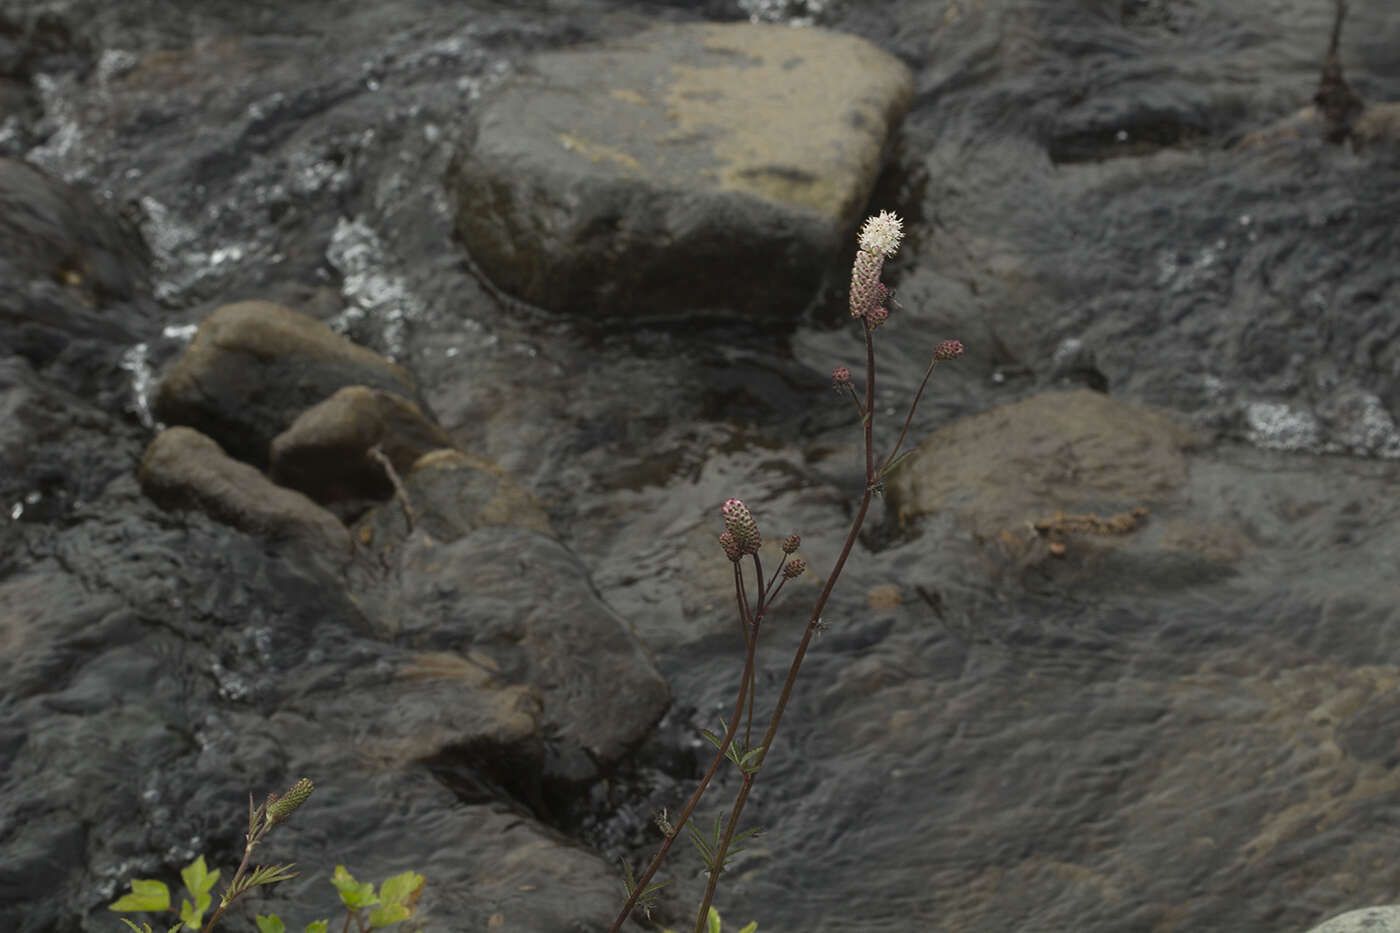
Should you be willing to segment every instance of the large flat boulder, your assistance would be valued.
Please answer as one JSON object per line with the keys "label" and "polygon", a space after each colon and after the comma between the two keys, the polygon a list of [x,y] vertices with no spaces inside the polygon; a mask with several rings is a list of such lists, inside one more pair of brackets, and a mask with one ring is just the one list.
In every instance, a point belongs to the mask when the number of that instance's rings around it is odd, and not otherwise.
{"label": "large flat boulder", "polygon": [[819,30],[750,24],[689,24],[658,27],[618,42],[538,55],[479,109],[452,171],[459,234],[476,264],[493,282],[515,296],[549,308],[594,313],[655,315],[714,309],[756,314],[789,315],[808,302],[830,257],[847,246],[878,173],[886,141],[912,99],[912,77],[901,62],[860,38]]}

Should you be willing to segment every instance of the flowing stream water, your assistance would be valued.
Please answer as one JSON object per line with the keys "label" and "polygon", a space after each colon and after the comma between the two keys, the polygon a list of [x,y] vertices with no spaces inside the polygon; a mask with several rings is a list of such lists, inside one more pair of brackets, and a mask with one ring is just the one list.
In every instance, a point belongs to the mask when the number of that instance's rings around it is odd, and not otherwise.
{"label": "flowing stream water", "polygon": [[[726,712],[742,659],[726,562],[713,540],[724,498],[744,497],[769,538],[799,530],[816,577],[832,564],[860,493],[859,422],[826,374],[861,357],[839,269],[789,329],[731,321],[655,324],[573,319],[499,302],[462,262],[441,180],[472,103],[534,51],[628,33],[644,18],[771,18],[855,31],[900,57],[916,74],[916,98],[871,205],[903,213],[911,235],[890,274],[900,305],[880,339],[879,445],[890,446],[935,342],[958,336],[970,352],[936,372],[911,437],[1055,386],[1097,383],[1113,397],[1161,407],[1212,441],[1192,464],[1191,495],[1248,529],[1243,557],[1212,579],[1128,579],[1022,568],[940,516],[902,529],[879,502],[833,601],[748,814],[764,830],[733,863],[718,900],[727,917],[771,933],[911,930],[1300,931],[1336,911],[1396,899],[1400,693],[1396,414],[1400,398],[1400,156],[1305,142],[1242,152],[1235,144],[1309,103],[1331,23],[1331,5],[1318,1],[941,0],[857,3],[387,3],[117,3],[94,9],[57,2],[84,66],[43,76],[41,119],[7,132],[4,147],[140,211],[170,318],[129,354],[134,406],[201,317],[222,301],[259,296],[304,306],[409,367],[462,449],[494,459],[537,495],[607,601],[636,627],[672,684],[676,705],[633,765],[560,822],[582,844],[635,859],[655,845],[650,809],[678,809],[709,748],[696,734]],[[1342,49],[1349,79],[1367,102],[1400,99],[1400,11],[1387,2],[1353,0]],[[774,697],[817,584],[805,581],[775,613],[759,679],[760,702]],[[692,901],[702,882],[691,852],[679,854],[671,910]]]}

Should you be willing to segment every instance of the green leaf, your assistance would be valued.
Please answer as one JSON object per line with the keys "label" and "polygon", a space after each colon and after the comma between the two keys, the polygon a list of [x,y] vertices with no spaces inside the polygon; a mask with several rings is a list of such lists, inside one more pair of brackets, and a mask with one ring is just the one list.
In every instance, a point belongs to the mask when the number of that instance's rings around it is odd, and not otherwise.
{"label": "green leaf", "polygon": [[399,923],[411,917],[412,911],[405,905],[396,903],[383,905],[370,911],[369,918],[370,928],[376,929]]}
{"label": "green leaf", "polygon": [[121,918],[124,923],[130,928],[138,933],[153,933],[152,929],[148,923],[143,923],[141,927],[136,926],[136,924],[126,918]]}
{"label": "green leaf", "polygon": [[703,861],[708,869],[713,869],[713,858],[714,852],[712,847],[704,838],[693,826],[693,822],[688,822],[685,828],[689,831],[690,839],[701,855]]}
{"label": "green leaf", "polygon": [[758,925],[756,921],[753,921],[748,924],[739,931],[739,933],[754,933],[756,930]]}
{"label": "green leaf", "polygon": [[209,872],[201,854],[197,859],[181,871],[181,877],[193,901],[182,901],[181,914],[182,922],[194,929],[198,929],[202,924],[202,916],[211,906],[211,897],[209,893],[219,878],[219,871]]}
{"label": "green leaf", "polygon": [[349,910],[356,911],[379,903],[379,899],[375,894],[373,883],[359,883],[350,874],[343,864],[336,867],[332,880],[338,891],[342,901]]}
{"label": "green leaf", "polygon": [[761,765],[753,759],[763,751],[763,746],[758,746],[744,754],[738,762],[739,767],[747,774],[752,774],[757,772]]}
{"label": "green leaf", "polygon": [[304,933],[327,933],[328,925],[328,921],[322,920],[307,924]]}
{"label": "green leaf", "polygon": [[702,729],[701,732],[702,736],[718,749],[722,748],[722,740],[720,736],[706,729]]}
{"label": "green leaf", "polygon": [[711,906],[708,913],[707,922],[708,933],[721,933],[721,920],[718,910]]}
{"label": "green leaf", "polygon": [[168,886],[161,881],[133,879],[130,884],[132,893],[123,896],[108,908],[114,911],[164,911],[170,909],[170,896]]}
{"label": "green leaf", "polygon": [[285,925],[277,915],[256,915],[255,920],[259,933],[285,933]]}
{"label": "green leaf", "polygon": [[194,862],[181,871],[181,877],[191,895],[197,898],[202,895],[207,895],[215,885],[220,875],[220,871],[208,872],[204,858],[201,854]]}
{"label": "green leaf", "polygon": [[425,883],[424,877],[414,872],[410,871],[386,879],[380,886],[380,899],[386,904],[405,904],[409,898],[420,892]]}

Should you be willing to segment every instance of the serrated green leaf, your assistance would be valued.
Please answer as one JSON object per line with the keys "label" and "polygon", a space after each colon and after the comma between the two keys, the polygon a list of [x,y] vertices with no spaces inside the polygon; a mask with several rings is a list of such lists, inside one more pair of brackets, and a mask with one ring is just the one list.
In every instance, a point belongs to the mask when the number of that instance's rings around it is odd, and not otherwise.
{"label": "serrated green leaf", "polygon": [[215,885],[220,875],[218,870],[209,873],[203,856],[201,854],[197,859],[181,871],[181,877],[189,893],[198,900],[199,895],[206,895]]}
{"label": "serrated green leaf", "polygon": [[372,929],[382,928],[409,919],[413,912],[404,904],[384,904],[372,910],[369,915],[369,922]]}
{"label": "serrated green leaf", "polygon": [[721,933],[721,921],[719,913],[713,906],[710,906],[707,920],[707,925],[708,933]]}
{"label": "serrated green leaf", "polygon": [[259,933],[285,933],[285,924],[276,914],[267,916],[259,915],[255,916],[255,922],[258,928]]}
{"label": "serrated green leaf", "polygon": [[163,911],[170,909],[170,893],[166,884],[157,880],[145,880],[133,879],[130,884],[132,892],[123,896],[108,908],[114,911]]}
{"label": "serrated green leaf", "polygon": [[379,895],[382,902],[386,904],[404,904],[412,896],[421,890],[425,883],[424,877],[414,872],[410,871],[386,879],[381,885]]}
{"label": "serrated green leaf", "polygon": [[327,933],[328,925],[328,921],[322,920],[310,923],[306,927],[304,933]]}
{"label": "serrated green leaf", "polygon": [[331,881],[336,886],[342,901],[349,910],[355,911],[378,904],[379,900],[375,893],[373,883],[358,883],[343,865],[337,865]]}
{"label": "serrated green leaf", "polygon": [[722,747],[722,740],[720,736],[706,729],[702,729],[701,732],[702,736],[718,749]]}
{"label": "serrated green leaf", "polygon": [[181,921],[188,926],[196,928],[200,926],[202,921],[202,911],[197,911],[195,905],[186,899],[182,899],[180,913]]}

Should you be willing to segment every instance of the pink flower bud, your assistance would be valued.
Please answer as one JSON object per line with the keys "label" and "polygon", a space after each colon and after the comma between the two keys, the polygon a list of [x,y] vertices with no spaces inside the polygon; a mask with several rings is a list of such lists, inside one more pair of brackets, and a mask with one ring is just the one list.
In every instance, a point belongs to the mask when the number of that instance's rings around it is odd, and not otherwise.
{"label": "pink flower bud", "polygon": [[807,563],[803,558],[798,557],[790,559],[784,566],[783,571],[784,578],[788,579],[792,579],[802,574],[807,568]]}
{"label": "pink flower bud", "polygon": [[861,250],[857,252],[853,265],[850,292],[850,312],[853,317],[863,317],[865,313],[888,293],[879,280],[884,260],[882,254]]}
{"label": "pink flower bud", "polygon": [[948,340],[942,342],[935,347],[934,352],[934,359],[940,361],[951,360],[963,354],[964,348],[960,341],[956,340]]}
{"label": "pink flower bud", "polygon": [[873,330],[882,324],[888,319],[889,313],[887,308],[883,306],[876,306],[867,311],[866,318],[869,328]]}
{"label": "pink flower bud", "polygon": [[719,537],[719,541],[727,557],[733,562],[739,561],[742,557],[743,553],[733,534],[728,531],[724,531]]}
{"label": "pink flower bud", "polygon": [[801,538],[795,533],[786,537],[782,544],[782,549],[785,554],[790,554],[796,551],[800,546]]}
{"label": "pink flower bud", "polygon": [[761,546],[761,538],[756,523],[749,510],[739,498],[729,498],[721,507],[727,531],[732,534],[742,554],[756,554]]}
{"label": "pink flower bud", "polygon": [[851,384],[851,374],[849,369],[845,366],[837,366],[832,373],[833,386],[839,390],[843,387]]}

